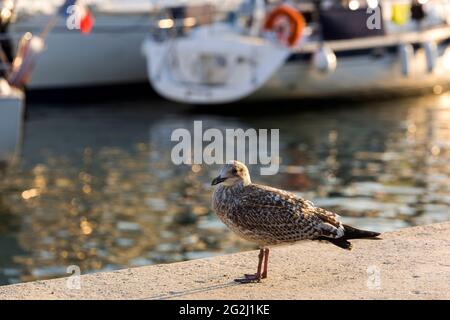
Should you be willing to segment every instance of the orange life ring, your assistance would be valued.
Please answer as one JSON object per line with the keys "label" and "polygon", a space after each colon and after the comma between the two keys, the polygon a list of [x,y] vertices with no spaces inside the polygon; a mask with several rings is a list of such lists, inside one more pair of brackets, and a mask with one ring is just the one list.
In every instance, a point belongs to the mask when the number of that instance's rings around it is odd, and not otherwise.
{"label": "orange life ring", "polygon": [[[301,38],[304,29],[306,24],[305,20],[302,14],[294,8],[288,5],[284,4],[279,6],[274,9],[268,14],[265,22],[264,29],[268,31],[274,31],[278,32],[280,40],[290,47],[294,47],[298,42]],[[289,26],[289,34],[283,37],[279,31],[280,25],[280,21],[284,21],[283,20],[288,22]]]}

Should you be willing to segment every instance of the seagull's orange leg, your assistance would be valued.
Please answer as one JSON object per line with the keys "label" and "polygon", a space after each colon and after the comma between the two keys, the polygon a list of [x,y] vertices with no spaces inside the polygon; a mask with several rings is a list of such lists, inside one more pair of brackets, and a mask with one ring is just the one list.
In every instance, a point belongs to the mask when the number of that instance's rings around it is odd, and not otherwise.
{"label": "seagull's orange leg", "polygon": [[263,260],[265,253],[264,254],[264,249],[260,249],[260,252],[258,256],[259,259],[258,266],[256,274],[246,274],[245,273],[244,278],[239,279],[235,279],[236,282],[243,283],[259,282],[261,278],[261,271]]}
{"label": "seagull's orange leg", "polygon": [[263,271],[261,275],[262,280],[263,279],[267,278],[268,268],[269,251],[269,248],[265,248],[267,249],[264,249],[264,257],[265,255],[264,263],[264,267]]}

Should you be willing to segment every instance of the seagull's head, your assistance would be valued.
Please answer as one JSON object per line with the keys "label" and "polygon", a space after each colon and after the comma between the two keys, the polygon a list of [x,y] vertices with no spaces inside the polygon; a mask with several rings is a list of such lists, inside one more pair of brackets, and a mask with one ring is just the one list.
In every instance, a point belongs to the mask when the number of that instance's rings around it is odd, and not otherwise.
{"label": "seagull's head", "polygon": [[240,183],[244,185],[249,185],[251,182],[250,175],[248,169],[244,163],[234,160],[229,163],[225,164],[221,170],[219,176],[212,181],[212,185],[216,185],[221,183],[226,186],[233,186]]}

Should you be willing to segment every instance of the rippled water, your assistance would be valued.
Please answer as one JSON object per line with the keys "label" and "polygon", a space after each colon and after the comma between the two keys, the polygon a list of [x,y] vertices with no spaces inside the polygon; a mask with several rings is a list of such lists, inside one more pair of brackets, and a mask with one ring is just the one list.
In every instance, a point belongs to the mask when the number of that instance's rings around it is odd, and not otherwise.
{"label": "rippled water", "polygon": [[67,265],[79,265],[82,273],[198,258],[253,248],[252,244],[247,243],[232,235],[216,218],[210,208],[211,178],[217,174],[218,166],[174,166],[170,160],[171,143],[170,136],[173,129],[182,127],[191,128],[194,120],[203,120],[204,127],[227,128],[280,128],[281,166],[278,176],[259,176],[258,166],[252,166],[253,180],[297,192],[319,205],[341,213],[345,222],[361,227],[384,231],[450,219],[450,95],[367,103],[341,103],[325,102],[305,106],[303,102],[251,104],[222,108],[211,107],[193,108],[174,106],[165,102],[118,102],[87,106],[56,106],[30,105],[20,165],[0,174],[0,284],[12,283],[65,275]]}

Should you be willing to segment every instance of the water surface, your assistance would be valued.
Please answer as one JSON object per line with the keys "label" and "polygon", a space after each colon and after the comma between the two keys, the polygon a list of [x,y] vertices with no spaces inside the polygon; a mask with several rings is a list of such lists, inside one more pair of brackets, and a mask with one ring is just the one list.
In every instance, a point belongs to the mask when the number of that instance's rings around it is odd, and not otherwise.
{"label": "water surface", "polygon": [[250,167],[254,181],[294,191],[319,205],[342,214],[344,222],[360,227],[381,231],[450,220],[450,95],[442,95],[402,100],[364,103],[360,102],[344,103],[324,102],[306,105],[302,102],[279,102],[246,104],[224,108],[208,107],[196,108],[175,106],[167,102],[149,101],[125,101],[91,105],[50,106],[32,103],[29,107],[20,165],[0,174],[0,284],[4,284],[63,276],[68,265],[78,265],[83,273],[111,270],[127,267],[179,261],[250,249],[255,247],[233,236],[216,218],[210,208],[211,189],[210,180],[217,174],[218,166],[195,165],[174,166],[170,160],[172,130],[183,127],[191,128],[194,120],[202,120],[205,128],[280,128],[280,173],[275,176],[259,176],[259,166]]}

